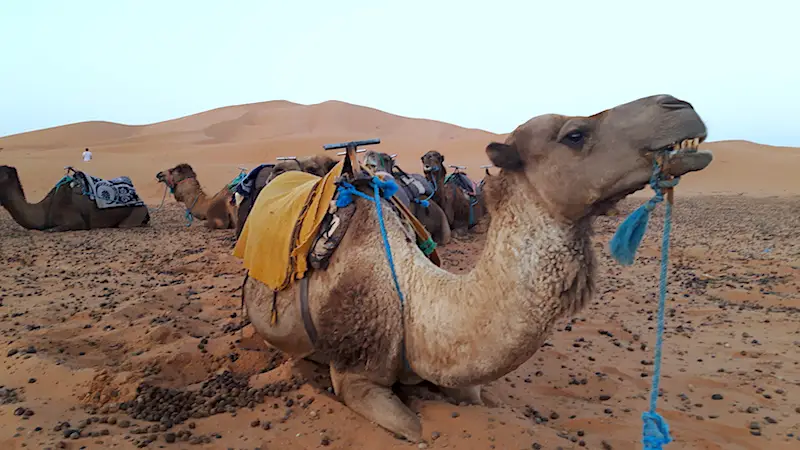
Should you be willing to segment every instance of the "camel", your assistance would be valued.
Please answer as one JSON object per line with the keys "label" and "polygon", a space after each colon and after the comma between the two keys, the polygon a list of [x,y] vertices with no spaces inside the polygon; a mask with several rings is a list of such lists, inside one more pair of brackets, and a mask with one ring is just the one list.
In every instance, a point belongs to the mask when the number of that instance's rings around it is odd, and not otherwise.
{"label": "camel", "polygon": [[250,174],[255,178],[250,194],[242,198],[241,202],[238,206],[238,222],[236,228],[236,239],[240,236],[242,229],[252,207],[254,205],[260,191],[273,179],[282,173],[293,170],[304,171],[321,177],[331,170],[336,163],[336,160],[324,154],[315,155],[297,158],[292,157],[282,160],[276,164],[263,165],[257,174]]}
{"label": "camel", "polygon": [[189,164],[181,163],[174,167],[160,172],[156,176],[157,181],[165,183],[177,201],[183,203],[186,208],[186,216],[190,225],[192,218],[206,221],[206,227],[210,229],[225,229],[236,228],[237,224],[236,206],[232,203],[233,193],[233,188],[230,184],[224,187],[212,197],[208,197],[202,188],[193,169]]}
{"label": "camel", "polygon": [[[492,218],[481,257],[472,271],[459,275],[442,270],[425,257],[386,201],[381,204],[400,293],[395,287],[379,227],[376,203],[354,196],[355,211],[346,232],[325,269],[306,273],[306,282],[294,282],[278,293],[249,275],[245,280],[242,292],[247,314],[256,331],[271,345],[288,354],[328,364],[335,394],[352,410],[389,431],[417,443],[421,438],[421,420],[391,391],[394,383],[415,384],[425,380],[438,386],[455,400],[482,404],[481,386],[504,376],[532,357],[550,335],[556,321],[580,312],[593,298],[597,268],[591,237],[595,217],[625,197],[649,185],[656,157],[667,157],[666,174],[676,177],[706,168],[712,159],[711,153],[695,149],[707,136],[706,126],[690,104],[667,95],[645,97],[584,118],[551,114],[538,116],[517,127],[503,143],[489,142],[485,153],[500,172],[485,181],[486,203]],[[277,314],[276,323],[271,322],[273,307]],[[361,188],[368,195],[370,187]]]}
{"label": "camel", "polygon": [[451,234],[450,225],[442,208],[431,198],[433,189],[423,176],[416,174],[407,174],[395,165],[394,158],[388,154],[370,150],[365,153],[364,165],[374,171],[383,171],[393,176],[398,185],[402,187],[396,194],[417,219],[424,225],[437,245],[445,245],[450,242]]}
{"label": "camel", "polygon": [[[455,180],[447,176],[447,171],[444,164],[445,156],[436,151],[429,151],[423,155],[421,159],[426,177],[436,188],[433,198],[445,212],[452,229],[461,231],[473,228],[484,215],[485,206],[481,195],[476,191],[474,197],[459,187]],[[466,174],[459,173],[457,168],[453,176],[461,176],[466,178]]]}
{"label": "camel", "polygon": [[[0,169],[0,204],[7,209],[17,223],[27,229],[55,232],[104,228],[128,228],[149,226],[150,217],[147,207],[142,203],[135,206],[124,206],[100,208],[96,201],[85,195],[83,188],[79,183],[71,181],[71,177],[62,179],[39,203],[31,204],[27,202],[17,171],[14,167],[2,165]],[[75,177],[82,173],[74,172]]]}

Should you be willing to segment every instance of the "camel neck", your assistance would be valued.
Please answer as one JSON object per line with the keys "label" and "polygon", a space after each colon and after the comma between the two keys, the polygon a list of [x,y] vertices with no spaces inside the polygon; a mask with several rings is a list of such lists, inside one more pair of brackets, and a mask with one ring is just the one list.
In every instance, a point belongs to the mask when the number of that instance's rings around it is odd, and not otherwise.
{"label": "camel neck", "polygon": [[440,167],[439,171],[429,172],[426,173],[426,178],[435,185],[435,189],[433,199],[442,206],[443,201],[446,194],[444,188],[444,183],[446,175],[446,170],[444,167]]}
{"label": "camel neck", "polygon": [[414,370],[424,378],[443,386],[479,384],[493,380],[513,370],[533,355],[548,337],[554,323],[558,318],[581,309],[590,298],[593,290],[594,258],[590,243],[590,222],[571,224],[561,222],[551,217],[522,192],[515,191],[492,210],[492,219],[482,256],[472,271],[462,276],[418,267],[419,278],[406,281],[413,286],[422,286],[423,295],[410,299],[406,333],[409,357]]}
{"label": "camel neck", "polygon": [[52,190],[41,202],[34,204],[28,203],[21,185],[18,182],[16,188],[11,188],[0,194],[0,202],[8,211],[14,220],[21,226],[27,229],[43,230],[47,228],[47,213],[55,193]]}
{"label": "camel neck", "polygon": [[206,220],[207,204],[208,198],[196,178],[187,178],[178,184],[175,188],[175,198],[185,206],[191,213],[193,217],[202,220]]}

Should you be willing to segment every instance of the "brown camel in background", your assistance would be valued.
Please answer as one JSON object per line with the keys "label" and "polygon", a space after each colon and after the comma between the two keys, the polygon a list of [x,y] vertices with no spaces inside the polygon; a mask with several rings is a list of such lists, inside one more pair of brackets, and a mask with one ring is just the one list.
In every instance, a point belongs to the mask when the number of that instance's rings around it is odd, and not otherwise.
{"label": "brown camel in background", "polygon": [[158,173],[155,179],[166,184],[172,192],[177,201],[183,203],[188,213],[194,218],[206,221],[206,226],[210,229],[226,229],[235,228],[237,220],[236,207],[232,202],[233,192],[228,186],[224,187],[212,197],[208,196],[202,188],[193,169],[189,164],[181,163],[174,167]]}

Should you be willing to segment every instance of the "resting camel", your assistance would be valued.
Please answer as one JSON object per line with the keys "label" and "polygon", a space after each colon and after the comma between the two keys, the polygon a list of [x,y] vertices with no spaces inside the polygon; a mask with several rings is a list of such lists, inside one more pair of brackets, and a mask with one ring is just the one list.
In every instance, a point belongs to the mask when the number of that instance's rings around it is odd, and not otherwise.
{"label": "resting camel", "polygon": [[217,194],[209,198],[202,188],[197,179],[196,174],[189,164],[181,163],[174,167],[158,173],[155,179],[166,184],[169,188],[177,201],[183,203],[187,210],[187,219],[189,214],[194,218],[206,221],[206,227],[210,229],[226,229],[235,228],[237,223],[236,206],[232,204],[233,190],[230,186],[223,187]]}
{"label": "resting camel", "polygon": [[238,206],[238,222],[236,228],[236,238],[240,236],[242,229],[252,207],[254,205],[259,193],[267,183],[282,173],[294,170],[303,171],[322,177],[335,165],[337,161],[326,155],[320,154],[316,155],[283,160],[273,165],[263,165],[255,177],[250,195],[243,197],[241,202]]}
{"label": "resting camel", "polygon": [[[704,169],[713,159],[709,152],[695,150],[708,134],[704,123],[689,103],[664,95],[642,98],[584,118],[552,114],[535,117],[515,129],[503,143],[491,142],[486,148],[487,157],[500,171],[485,182],[486,203],[492,218],[481,257],[471,272],[457,275],[439,268],[422,253],[385,201],[381,205],[403,304],[399,298],[386,257],[374,202],[354,196],[355,213],[327,268],[308,273],[307,310],[298,301],[303,283],[295,282],[275,295],[266,285],[250,276],[245,281],[243,293],[249,319],[261,337],[285,353],[329,364],[334,393],[353,411],[412,442],[421,439],[421,420],[391,391],[394,383],[415,384],[427,379],[457,400],[481,404],[481,385],[501,378],[532,357],[551,334],[555,321],[581,311],[593,298],[597,267],[591,237],[594,218],[633,192],[648,186],[656,155],[667,155],[667,174],[677,176]],[[304,326],[303,311],[315,330],[313,342]],[[273,304],[279,317],[275,324],[270,322]],[[675,146],[686,151],[667,153]]]}
{"label": "resting camel", "polygon": [[[410,210],[415,217],[424,225],[437,245],[446,245],[451,239],[451,229],[444,211],[431,197],[434,190],[423,176],[416,174],[407,174],[397,167],[393,158],[385,153],[370,150],[365,153],[364,164],[373,171],[385,171],[393,176],[398,185],[402,187],[396,194]],[[428,206],[424,206],[423,201],[427,202]]]}
{"label": "resting camel", "polygon": [[82,186],[59,182],[39,203],[33,204],[28,203],[16,169],[12,166],[0,166],[0,204],[7,209],[16,222],[26,229],[43,230],[54,232],[103,228],[128,228],[148,226],[150,218],[147,207],[143,204],[136,206],[122,206],[99,209],[96,201],[83,194]]}
{"label": "resting camel", "polygon": [[484,213],[485,206],[480,194],[475,192],[477,198],[472,198],[469,194],[459,187],[455,180],[446,178],[447,172],[444,164],[445,156],[436,151],[429,151],[423,155],[421,159],[426,177],[434,186],[436,190],[433,198],[443,209],[453,230],[469,229],[476,225]]}

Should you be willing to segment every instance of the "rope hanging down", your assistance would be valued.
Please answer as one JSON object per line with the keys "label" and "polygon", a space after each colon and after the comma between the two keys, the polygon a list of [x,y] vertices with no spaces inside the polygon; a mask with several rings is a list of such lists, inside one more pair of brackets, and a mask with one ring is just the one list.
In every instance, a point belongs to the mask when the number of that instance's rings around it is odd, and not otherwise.
{"label": "rope hanging down", "polygon": [[679,178],[665,179],[664,167],[655,162],[650,184],[656,194],[646,203],[633,212],[620,226],[610,242],[612,256],[622,265],[631,265],[647,227],[650,212],[664,200],[664,191],[666,191],[666,207],[662,240],[657,331],[654,362],[654,369],[648,410],[642,414],[643,424],[642,442],[644,450],[661,450],[663,446],[672,441],[667,423],[662,416],[657,413],[663,341],[665,306],[667,290],[667,273],[672,214],[672,189],[678,184]]}

